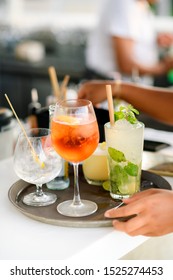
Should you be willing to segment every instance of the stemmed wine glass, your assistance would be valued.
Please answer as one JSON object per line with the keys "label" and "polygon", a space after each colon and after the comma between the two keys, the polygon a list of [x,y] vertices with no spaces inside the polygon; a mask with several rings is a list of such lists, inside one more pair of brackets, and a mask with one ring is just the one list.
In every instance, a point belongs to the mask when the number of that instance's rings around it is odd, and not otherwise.
{"label": "stemmed wine glass", "polygon": [[87,200],[81,200],[80,197],[78,175],[78,167],[80,163],[91,155],[95,150],[98,144],[99,140],[99,132],[95,114],[92,104],[89,100],[80,99],[63,100],[62,102],[56,104],[53,118],[51,124],[52,143],[55,149],[60,156],[73,165],[74,171],[74,195],[73,200],[68,200],[61,203],[57,206],[58,212],[65,216],[76,217],[80,217],[89,215],[93,213],[97,210],[97,203]]}
{"label": "stemmed wine glass", "polygon": [[50,181],[58,175],[60,171],[61,167],[61,159],[54,149],[51,142],[51,137],[50,130],[45,128],[36,128],[23,131],[20,133],[17,141],[14,153],[14,169],[16,173],[20,178],[29,183],[36,185],[36,191],[28,194],[23,197],[23,203],[30,206],[46,206],[54,203],[57,198],[56,194],[49,192],[43,192],[42,185]]}

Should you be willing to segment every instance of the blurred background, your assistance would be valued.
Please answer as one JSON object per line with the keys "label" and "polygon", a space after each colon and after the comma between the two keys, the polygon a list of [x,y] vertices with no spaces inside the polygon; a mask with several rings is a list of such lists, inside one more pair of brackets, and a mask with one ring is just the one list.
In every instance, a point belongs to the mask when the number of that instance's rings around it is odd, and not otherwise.
{"label": "blurred background", "polygon": [[[52,65],[56,68],[59,81],[63,79],[66,74],[70,75],[70,86],[74,87],[80,83],[85,77],[85,47],[88,33],[90,32],[97,22],[97,14],[101,0],[89,0],[85,1],[77,0],[0,0],[0,107],[9,107],[3,95],[7,93],[17,113],[20,118],[26,118],[28,114],[28,105],[31,101],[31,92],[32,88],[37,88],[40,105],[45,107],[47,95],[50,95],[52,90],[48,73],[48,67]],[[173,0],[165,0],[152,7],[154,11],[158,16],[156,22],[158,30],[169,31],[173,32]]]}

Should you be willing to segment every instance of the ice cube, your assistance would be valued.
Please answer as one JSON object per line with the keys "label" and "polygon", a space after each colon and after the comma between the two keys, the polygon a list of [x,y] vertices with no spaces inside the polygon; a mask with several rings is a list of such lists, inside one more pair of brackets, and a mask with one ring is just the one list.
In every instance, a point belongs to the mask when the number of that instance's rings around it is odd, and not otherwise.
{"label": "ice cube", "polygon": [[125,119],[121,119],[117,121],[116,121],[114,125],[115,129],[125,129],[123,130],[132,129],[133,128],[133,124],[132,124],[128,121]]}

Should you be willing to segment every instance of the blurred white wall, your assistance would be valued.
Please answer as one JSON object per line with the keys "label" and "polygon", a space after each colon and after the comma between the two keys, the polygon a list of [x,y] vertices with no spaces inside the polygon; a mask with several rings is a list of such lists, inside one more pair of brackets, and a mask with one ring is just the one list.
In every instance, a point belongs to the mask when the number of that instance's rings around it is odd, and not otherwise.
{"label": "blurred white wall", "polygon": [[[60,28],[65,27],[71,28],[76,27],[91,28],[95,23],[97,19],[97,10],[99,5],[102,0],[88,0],[84,1],[80,0],[21,0],[0,0],[0,4],[2,3],[1,14],[4,14],[5,16],[3,20],[12,26],[20,29],[25,28],[32,28],[36,26],[43,27],[43,26]],[[3,8],[5,13],[3,13],[2,8]],[[2,15],[1,20],[2,22]]]}
{"label": "blurred white wall", "polygon": [[[27,31],[31,29],[48,28],[53,28],[57,30],[67,29],[82,28],[87,30],[93,28],[97,21],[97,12],[99,8],[102,1],[108,1],[106,0],[0,0],[0,23],[6,23],[13,28],[15,28]],[[172,10],[172,5],[171,0],[159,0],[159,5],[157,11],[159,15],[157,22],[159,29],[168,30],[173,30],[172,21],[173,17],[171,16]]]}

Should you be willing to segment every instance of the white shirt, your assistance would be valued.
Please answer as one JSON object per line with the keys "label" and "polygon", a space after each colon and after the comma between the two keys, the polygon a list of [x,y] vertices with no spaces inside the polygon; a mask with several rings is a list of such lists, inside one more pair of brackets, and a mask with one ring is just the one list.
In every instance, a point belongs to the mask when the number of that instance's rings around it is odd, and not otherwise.
{"label": "white shirt", "polygon": [[[88,39],[88,42],[86,50],[86,63],[87,67],[99,73],[113,77],[112,73],[119,72],[118,66],[116,62],[116,58],[112,48],[111,37],[116,36],[132,39],[135,41],[134,54],[136,60],[140,63],[145,64],[148,66],[154,64],[158,61],[158,56],[156,42],[156,33],[154,28],[153,19],[153,15],[150,9],[147,1],[143,3],[138,0],[106,0],[103,4],[97,26],[91,33]],[[150,81],[145,83],[151,83]]]}

